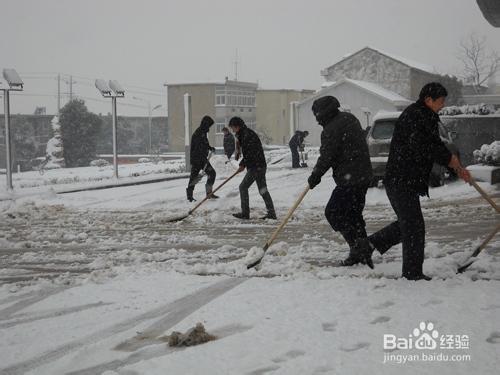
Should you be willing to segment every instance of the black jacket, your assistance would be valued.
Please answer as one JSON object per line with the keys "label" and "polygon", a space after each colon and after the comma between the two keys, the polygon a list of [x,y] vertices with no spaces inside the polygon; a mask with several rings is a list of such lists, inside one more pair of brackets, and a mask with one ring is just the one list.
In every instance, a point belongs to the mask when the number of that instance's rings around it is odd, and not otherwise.
{"label": "black jacket", "polygon": [[229,156],[230,156],[234,153],[235,149],[235,141],[234,136],[230,133],[229,132],[224,135],[223,143],[224,153]]}
{"label": "black jacket", "polygon": [[293,136],[291,138],[289,142],[289,147],[294,148],[296,148],[302,145],[305,137],[304,132],[297,130]]}
{"label": "black jacket", "polygon": [[322,177],[331,167],[333,171],[333,177],[338,186],[355,185],[368,185],[373,177],[371,164],[368,147],[363,129],[355,116],[349,113],[331,109],[330,116],[326,113],[320,113],[317,117],[319,122],[324,128],[321,134],[321,140],[320,155],[312,173]]}
{"label": "black jacket", "polygon": [[209,151],[212,147],[210,145],[208,140],[207,135],[211,127],[214,122],[209,116],[204,116],[199,127],[195,131],[192,136],[191,140],[190,155],[190,161],[191,165],[195,166],[202,167],[206,164]]}
{"label": "black jacket", "polygon": [[240,129],[236,136],[240,145],[241,151],[243,155],[243,159],[241,160],[240,165],[246,167],[247,169],[266,168],[267,166],[266,160],[264,154],[262,144],[257,134],[253,130],[249,128],[244,124]]}
{"label": "black jacket", "polygon": [[406,108],[397,120],[391,143],[389,156],[386,168],[385,183],[419,193],[421,195],[428,195],[428,183],[433,164],[437,163],[447,167],[451,158],[451,153],[439,136],[439,116],[426,106],[423,102],[418,101]]}

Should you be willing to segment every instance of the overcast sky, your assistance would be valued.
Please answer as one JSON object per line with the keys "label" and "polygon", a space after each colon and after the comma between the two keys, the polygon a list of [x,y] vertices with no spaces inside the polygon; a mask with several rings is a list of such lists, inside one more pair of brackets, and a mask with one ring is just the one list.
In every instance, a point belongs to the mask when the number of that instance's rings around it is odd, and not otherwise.
{"label": "overcast sky", "polygon": [[[148,99],[153,106],[163,104],[154,114],[165,114],[166,96],[164,82],[223,81],[225,76],[234,77],[235,50],[239,55],[239,80],[258,82],[261,88],[317,89],[323,80],[319,72],[345,55],[368,45],[393,54],[434,66],[437,70],[457,74],[461,69],[456,56],[460,40],[472,32],[486,36],[490,47],[500,48],[500,28],[493,28],[483,17],[475,0],[315,0],[303,1],[281,0],[183,0],[105,0],[2,0],[0,8],[0,34],[1,68],[15,67],[25,81],[25,94],[11,98],[12,113],[32,113],[36,106],[46,106],[49,113],[56,111],[57,73],[74,74],[73,92],[84,98],[92,111],[106,113],[111,104],[101,98],[93,85],[94,78],[117,79],[129,90],[119,109],[119,113],[146,115],[148,110],[133,105],[144,106]],[[68,93],[68,84],[62,83],[62,92]],[[134,101],[133,96],[143,99]]]}

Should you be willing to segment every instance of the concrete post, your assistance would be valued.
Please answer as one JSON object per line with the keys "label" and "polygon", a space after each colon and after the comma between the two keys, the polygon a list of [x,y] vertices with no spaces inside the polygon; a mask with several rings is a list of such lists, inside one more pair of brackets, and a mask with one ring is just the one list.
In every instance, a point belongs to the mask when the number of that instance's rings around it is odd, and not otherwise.
{"label": "concrete post", "polygon": [[192,111],[191,96],[187,92],[184,96],[184,122],[185,136],[184,134],[185,142],[185,152],[186,172],[190,172],[191,168],[190,161],[190,149],[191,127],[191,120]]}

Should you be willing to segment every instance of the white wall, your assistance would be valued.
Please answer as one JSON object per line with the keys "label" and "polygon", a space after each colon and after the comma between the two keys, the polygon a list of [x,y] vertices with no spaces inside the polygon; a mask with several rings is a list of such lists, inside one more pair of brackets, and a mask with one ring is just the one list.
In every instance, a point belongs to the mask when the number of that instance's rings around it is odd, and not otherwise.
{"label": "white wall", "polygon": [[317,146],[320,145],[320,135],[323,128],[317,122],[311,110],[312,105],[315,99],[324,96],[331,95],[337,98],[342,106],[348,106],[352,114],[356,116],[360,122],[362,127],[366,129],[367,123],[366,116],[360,107],[366,107],[370,109],[371,113],[370,118],[370,122],[374,115],[379,111],[396,111],[402,109],[395,106],[391,102],[358,87],[348,82],[345,82],[335,87],[325,89],[320,96],[301,102],[298,106],[298,130],[309,130],[309,135],[306,139],[307,143]]}

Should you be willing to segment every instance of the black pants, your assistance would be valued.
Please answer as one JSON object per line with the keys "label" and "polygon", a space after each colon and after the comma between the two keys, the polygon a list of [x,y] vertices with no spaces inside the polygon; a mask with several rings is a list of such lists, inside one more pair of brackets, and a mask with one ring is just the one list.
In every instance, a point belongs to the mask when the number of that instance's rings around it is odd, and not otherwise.
{"label": "black pants", "polygon": [[275,215],[275,211],[272,199],[268,191],[266,181],[266,168],[259,168],[253,169],[247,169],[247,172],[239,186],[240,195],[241,201],[241,211],[243,215],[249,215],[250,211],[249,202],[249,197],[248,190],[251,185],[256,182],[260,194],[265,202],[266,208],[269,214]]}
{"label": "black pants", "polygon": [[188,193],[192,193],[196,184],[200,181],[202,177],[199,174],[202,169],[208,176],[206,183],[206,192],[207,194],[211,192],[216,178],[216,173],[214,169],[208,161],[207,161],[206,165],[191,165],[191,172],[189,181],[187,189]]}
{"label": "black pants", "polygon": [[292,168],[299,168],[300,166],[300,160],[297,146],[290,146],[290,148],[292,155]]}
{"label": "black pants", "polygon": [[333,230],[340,232],[352,249],[357,238],[367,238],[366,228],[365,230],[366,225],[362,214],[364,209],[367,190],[368,186],[363,185],[359,186],[336,186],[325,209],[325,215]]}
{"label": "black pants", "polygon": [[397,244],[402,243],[403,258],[402,273],[402,277],[413,277],[422,274],[422,268],[424,260],[425,234],[425,225],[420,203],[420,198],[419,194],[415,192],[405,191],[400,188],[390,186],[386,186],[386,191],[391,204],[397,216],[398,220],[390,224],[369,237],[370,241],[381,254],[385,253],[388,249]]}

